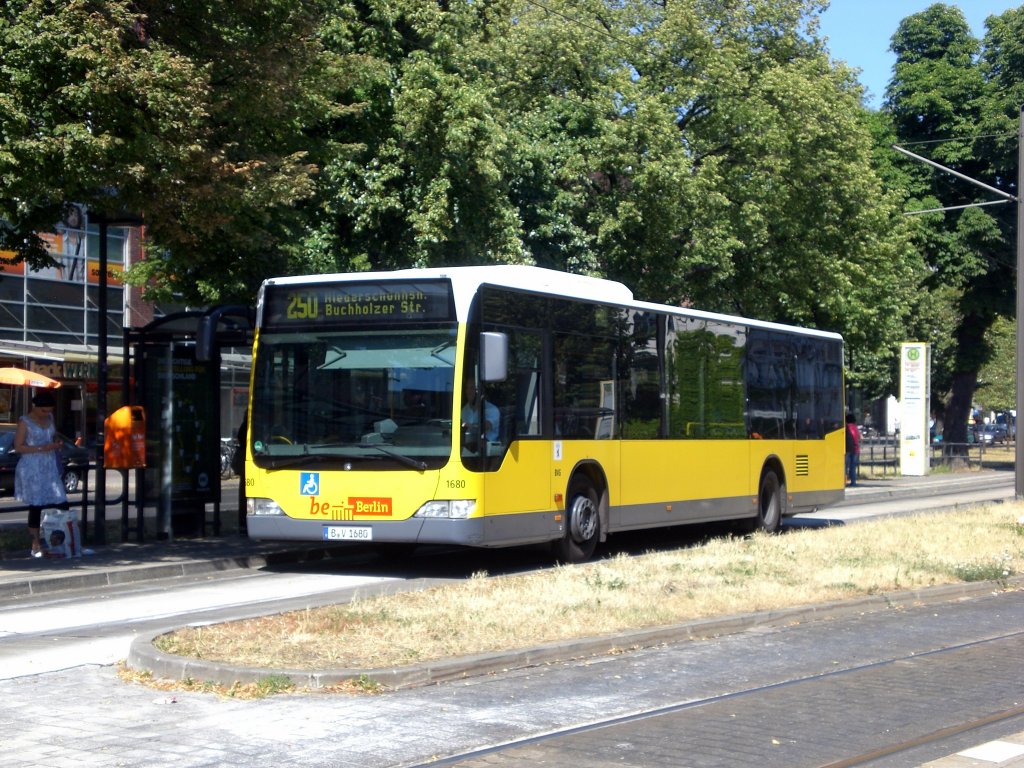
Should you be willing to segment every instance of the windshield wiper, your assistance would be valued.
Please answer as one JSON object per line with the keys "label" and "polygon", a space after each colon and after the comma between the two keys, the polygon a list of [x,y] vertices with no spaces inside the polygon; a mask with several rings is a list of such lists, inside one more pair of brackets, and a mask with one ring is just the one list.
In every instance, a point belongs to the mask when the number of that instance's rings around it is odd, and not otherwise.
{"label": "windshield wiper", "polygon": [[[331,461],[346,462],[357,458],[336,453],[302,453],[304,454],[279,457],[268,456],[264,454],[257,454],[256,458],[268,461],[267,471],[275,471],[301,465],[307,462],[316,463]],[[426,463],[389,449],[381,445],[372,443],[359,443],[354,446],[363,449],[374,449],[406,465],[419,471],[424,471],[429,467]],[[328,447],[332,444],[316,445],[316,447]],[[351,445],[338,443],[338,447]]]}
{"label": "windshield wiper", "polygon": [[405,455],[388,449],[379,444],[373,443],[361,443],[356,447],[363,448],[375,449],[390,457],[395,459],[412,468],[422,471],[426,470],[429,466],[424,462]]}
{"label": "windshield wiper", "polygon": [[272,464],[266,469],[269,471],[274,471],[300,465],[307,462],[319,463],[320,462],[334,460],[341,461],[345,459],[337,454],[315,453],[306,453],[299,455],[287,456],[278,458],[257,454],[256,458],[268,460]]}

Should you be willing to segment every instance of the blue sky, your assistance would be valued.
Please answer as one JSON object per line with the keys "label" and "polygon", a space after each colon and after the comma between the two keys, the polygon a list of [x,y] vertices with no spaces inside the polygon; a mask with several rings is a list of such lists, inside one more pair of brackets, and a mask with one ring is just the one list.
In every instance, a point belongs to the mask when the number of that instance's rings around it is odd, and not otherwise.
{"label": "blue sky", "polygon": [[[821,33],[828,38],[828,46],[833,58],[846,61],[848,65],[861,70],[860,81],[868,89],[867,104],[873,108],[880,107],[895,59],[888,49],[891,38],[903,18],[925,9],[938,0],[832,0],[831,7],[821,16]],[[975,36],[980,38],[984,35],[984,18],[1023,5],[1022,0],[949,0],[944,4],[959,7],[963,12]]]}

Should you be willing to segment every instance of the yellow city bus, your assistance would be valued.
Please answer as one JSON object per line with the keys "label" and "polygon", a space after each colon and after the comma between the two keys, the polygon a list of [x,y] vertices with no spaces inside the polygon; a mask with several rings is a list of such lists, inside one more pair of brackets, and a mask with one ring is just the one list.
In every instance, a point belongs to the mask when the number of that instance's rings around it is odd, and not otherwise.
{"label": "yellow city bus", "polygon": [[634,300],[631,291],[620,283],[525,266],[489,266],[277,278],[265,281],[259,293],[246,451],[247,526],[250,538],[502,547],[550,542],[561,561],[584,561],[610,533],[725,519],[773,532],[783,517],[837,502],[844,494],[843,345],[839,335]]}

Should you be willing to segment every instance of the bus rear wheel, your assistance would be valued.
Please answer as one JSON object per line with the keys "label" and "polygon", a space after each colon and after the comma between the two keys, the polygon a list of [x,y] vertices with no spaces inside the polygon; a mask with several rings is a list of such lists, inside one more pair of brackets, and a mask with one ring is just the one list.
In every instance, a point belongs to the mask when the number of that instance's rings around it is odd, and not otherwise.
{"label": "bus rear wheel", "polygon": [[767,469],[763,474],[761,479],[758,500],[758,513],[754,522],[754,528],[768,533],[774,533],[780,528],[783,515],[783,505],[784,489],[775,471]]}
{"label": "bus rear wheel", "polygon": [[567,495],[569,501],[566,507],[563,536],[554,543],[555,554],[559,561],[573,563],[583,562],[592,557],[600,537],[600,513],[597,493],[589,481],[582,480],[574,480]]}

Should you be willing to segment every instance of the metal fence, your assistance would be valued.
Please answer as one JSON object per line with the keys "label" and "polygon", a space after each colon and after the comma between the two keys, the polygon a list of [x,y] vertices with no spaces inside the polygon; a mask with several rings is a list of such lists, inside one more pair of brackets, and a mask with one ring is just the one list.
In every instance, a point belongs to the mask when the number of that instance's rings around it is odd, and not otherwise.
{"label": "metal fence", "polygon": [[[930,446],[930,463],[932,468],[945,467],[960,469],[1003,468],[1014,464],[1014,445],[1012,441],[1004,444],[988,445],[983,442],[955,443],[938,443]],[[866,477],[893,475],[900,474],[900,456],[899,437],[894,435],[863,437],[861,446],[860,475]]]}
{"label": "metal fence", "polygon": [[1015,445],[1011,442],[989,446],[985,442],[958,443],[949,443],[932,445],[931,466],[936,467],[940,466],[976,468],[1003,468],[1014,465]]}
{"label": "metal fence", "polygon": [[860,474],[870,476],[879,475],[899,474],[899,444],[896,436],[883,436],[862,437],[860,463]]}

